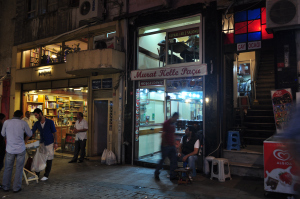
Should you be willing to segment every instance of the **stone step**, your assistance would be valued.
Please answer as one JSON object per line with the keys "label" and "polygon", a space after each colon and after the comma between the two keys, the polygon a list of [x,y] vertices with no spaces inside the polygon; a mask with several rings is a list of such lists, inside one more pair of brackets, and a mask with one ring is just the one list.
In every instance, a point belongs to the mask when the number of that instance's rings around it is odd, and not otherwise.
{"label": "stone step", "polygon": [[249,177],[264,178],[264,168],[263,166],[255,165],[251,164],[241,163],[230,162],[230,171],[232,175],[245,176]]}
{"label": "stone step", "polygon": [[275,86],[275,79],[273,78],[260,78],[258,79],[257,80],[257,85],[261,84],[262,82],[262,84],[267,83],[273,83]]}
{"label": "stone step", "polygon": [[262,146],[264,141],[268,138],[270,137],[260,138],[262,137],[243,137],[244,144],[249,145],[260,145]]}
{"label": "stone step", "polygon": [[270,93],[271,95],[271,90],[274,90],[275,89],[275,85],[273,88],[269,88],[259,87],[256,88],[256,93]]}
{"label": "stone step", "polygon": [[275,134],[276,130],[268,130],[252,129],[245,129],[244,136],[245,137],[260,137],[264,138],[268,137],[266,138],[270,137]]}
{"label": "stone step", "polygon": [[272,116],[273,118],[273,110],[257,110],[251,109],[247,111],[247,116]]}
{"label": "stone step", "polygon": [[230,162],[241,163],[264,166],[262,165],[264,165],[263,153],[255,152],[251,152],[245,149],[237,151],[238,150],[228,150],[224,149],[223,152],[224,158],[228,159]]}
{"label": "stone step", "polygon": [[259,88],[269,88],[270,90],[275,88],[275,87],[274,83],[262,83],[258,82],[257,84],[257,88],[256,86],[257,90]]}
{"label": "stone step", "polygon": [[262,66],[259,68],[258,74],[260,74],[260,72],[267,71],[274,71],[274,66],[270,64]]}
{"label": "stone step", "polygon": [[274,123],[259,123],[255,122],[257,123],[251,122],[245,122],[242,124],[248,128],[248,129],[252,129],[267,130],[275,130],[276,128]]}
{"label": "stone step", "polygon": [[266,123],[275,123],[274,118],[274,116],[247,116],[249,115],[245,116],[245,120],[243,121],[247,122],[251,122]]}
{"label": "stone step", "polygon": [[268,75],[275,74],[274,70],[265,70],[264,71],[260,71],[259,70],[258,75]]}
{"label": "stone step", "polygon": [[267,98],[257,98],[258,101],[260,105],[272,105],[272,101],[270,97],[269,99]]}

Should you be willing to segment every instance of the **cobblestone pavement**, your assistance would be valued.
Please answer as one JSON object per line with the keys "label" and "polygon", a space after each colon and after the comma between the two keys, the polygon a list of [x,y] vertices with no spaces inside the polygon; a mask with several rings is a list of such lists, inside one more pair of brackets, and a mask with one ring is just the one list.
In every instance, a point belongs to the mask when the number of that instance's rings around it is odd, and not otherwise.
{"label": "cobblestone pavement", "polygon": [[[86,161],[80,164],[76,163],[70,164],[67,162],[71,159],[55,158],[53,162],[52,170],[48,181],[36,183],[32,181],[28,187],[23,180],[22,192],[17,193],[0,191],[0,198],[11,199],[17,199],[44,198],[42,199],[73,198],[79,199],[82,198],[131,198],[172,198],[177,199],[181,198],[226,199],[236,198],[247,199],[253,199],[264,198],[263,180],[251,179],[245,179],[234,175],[232,181],[229,180],[223,183],[204,177],[200,174],[195,178],[193,183],[189,185],[179,185],[175,182],[171,182],[167,177],[167,171],[162,171],[160,181],[156,182],[153,175],[154,169],[125,165],[116,165],[112,166],[102,165],[96,161]],[[0,175],[0,182],[2,181],[3,169]]]}

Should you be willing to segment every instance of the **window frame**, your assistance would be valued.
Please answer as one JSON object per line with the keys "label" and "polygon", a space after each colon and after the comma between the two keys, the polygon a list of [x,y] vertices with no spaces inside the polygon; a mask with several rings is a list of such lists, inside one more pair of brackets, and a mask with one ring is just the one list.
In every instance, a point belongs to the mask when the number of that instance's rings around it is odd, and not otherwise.
{"label": "window frame", "polygon": [[[40,5],[39,1],[41,0],[27,0],[27,18],[30,19],[31,19],[40,15],[42,15],[52,12],[56,11],[58,8],[58,0],[55,0],[55,3],[50,3],[49,5],[49,0],[43,0],[46,1],[46,7],[45,5],[46,10],[45,13],[40,13]],[[29,5],[28,7],[29,2],[33,2],[31,1],[35,1],[36,7],[35,5],[35,10],[29,11]],[[56,9],[55,9],[51,11],[49,11],[49,7],[55,5],[57,5]],[[28,16],[32,13],[34,13],[34,16],[30,17]]]}
{"label": "window frame", "polygon": [[[197,63],[202,64],[203,62],[204,43],[203,38],[203,19],[202,14],[196,14],[198,15],[187,16],[189,17],[180,18],[173,20],[165,21],[160,23],[152,24],[151,25],[157,25],[175,21],[189,18],[199,16],[200,18],[200,23],[197,23],[178,27],[161,30],[148,33],[140,34],[138,33],[140,28],[141,29],[150,26],[150,25],[146,26],[138,27],[137,31],[136,48],[136,70],[140,70],[138,66],[139,60],[139,38],[145,36],[161,33],[166,33],[166,41],[170,40],[169,39],[168,33],[171,32],[183,30],[191,28],[199,27],[199,62],[190,62],[174,64],[168,64],[168,57],[169,56],[165,55],[165,60],[166,65],[162,67],[172,67],[189,66],[197,64]],[[166,44],[166,49],[169,49],[169,45],[167,41]]]}

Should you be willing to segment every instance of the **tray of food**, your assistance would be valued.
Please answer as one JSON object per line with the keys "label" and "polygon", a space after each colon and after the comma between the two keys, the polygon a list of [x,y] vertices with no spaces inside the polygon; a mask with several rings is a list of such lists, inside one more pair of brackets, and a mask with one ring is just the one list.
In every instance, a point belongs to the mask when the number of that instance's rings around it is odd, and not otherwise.
{"label": "tray of food", "polygon": [[35,148],[39,146],[39,141],[37,140],[28,140],[25,145],[26,148]]}

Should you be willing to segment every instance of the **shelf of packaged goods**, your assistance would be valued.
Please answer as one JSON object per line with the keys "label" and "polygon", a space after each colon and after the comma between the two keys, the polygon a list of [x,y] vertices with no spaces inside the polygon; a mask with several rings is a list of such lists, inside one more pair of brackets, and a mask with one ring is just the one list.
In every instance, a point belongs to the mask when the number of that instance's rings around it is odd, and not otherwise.
{"label": "shelf of packaged goods", "polygon": [[84,101],[78,100],[70,100],[70,102],[82,102]]}
{"label": "shelf of packaged goods", "polygon": [[51,102],[56,102],[56,100],[46,100],[44,101]]}
{"label": "shelf of packaged goods", "polygon": [[34,103],[43,104],[45,102],[39,102],[27,101],[27,103]]}
{"label": "shelf of packaged goods", "polygon": [[45,109],[56,110],[56,108],[55,108],[47,108]]}

